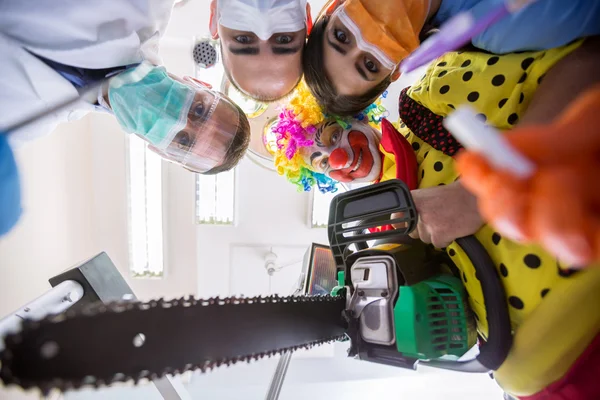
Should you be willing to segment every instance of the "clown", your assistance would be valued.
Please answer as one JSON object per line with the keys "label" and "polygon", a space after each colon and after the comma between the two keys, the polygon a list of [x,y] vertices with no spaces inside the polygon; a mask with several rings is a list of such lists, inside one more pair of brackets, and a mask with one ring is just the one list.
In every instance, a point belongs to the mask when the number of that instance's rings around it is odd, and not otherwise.
{"label": "clown", "polygon": [[[600,268],[589,268],[576,272],[571,265],[564,265],[536,244],[521,244],[505,238],[467,210],[476,208],[475,199],[460,187],[459,177],[454,167],[454,157],[462,148],[443,126],[443,119],[459,105],[468,104],[479,112],[479,118],[502,130],[510,130],[523,118],[547,72],[558,62],[579,48],[581,41],[566,46],[542,52],[530,52],[498,56],[475,52],[449,53],[432,63],[423,77],[411,87],[402,92],[399,103],[400,119],[396,130],[387,122],[381,121],[382,132],[356,119],[344,121],[312,111],[310,120],[302,118],[301,109],[289,108],[283,111],[277,133],[282,140],[277,159],[279,172],[289,178],[302,169],[329,182],[324,191],[335,187],[335,181],[361,183],[376,182],[396,178],[403,179],[412,190],[421,225],[441,217],[456,225],[453,238],[443,248],[459,269],[461,279],[469,295],[469,306],[476,316],[479,335],[485,341],[488,335],[487,314],[495,311],[486,308],[480,283],[472,263],[454,239],[471,234],[484,246],[493,262],[504,288],[515,341],[507,359],[495,373],[495,378],[508,393],[521,399],[535,400],[548,398],[577,399],[600,398],[600,385],[589,372],[600,370],[600,312],[589,304],[600,304]],[[292,147],[285,126],[298,127]],[[309,179],[302,184],[297,180],[290,180],[306,190],[318,181]],[[435,239],[418,229],[421,240],[436,243]],[[295,160],[301,169],[287,169],[287,160]],[[465,233],[458,228],[466,226]]]}
{"label": "clown", "polygon": [[278,173],[284,176],[300,190],[309,191],[315,184],[322,193],[337,191],[337,182],[352,183],[372,182],[378,179],[383,163],[378,150],[382,135],[377,129],[382,122],[387,113],[378,101],[353,118],[340,118],[325,115],[308,90],[303,81],[296,90],[294,96],[281,114],[273,130],[277,137],[277,151],[275,155],[275,163]]}

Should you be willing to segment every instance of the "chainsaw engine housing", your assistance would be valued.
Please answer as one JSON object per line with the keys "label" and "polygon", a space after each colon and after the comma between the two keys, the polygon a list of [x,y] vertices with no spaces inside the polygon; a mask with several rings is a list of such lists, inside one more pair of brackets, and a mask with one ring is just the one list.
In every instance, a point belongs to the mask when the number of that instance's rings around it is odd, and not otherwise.
{"label": "chainsaw engine housing", "polygon": [[[349,321],[351,345],[349,355],[370,361],[414,369],[417,360],[446,359],[455,360],[464,354],[475,344],[477,337],[475,324],[467,304],[467,294],[459,278],[456,267],[445,253],[408,236],[408,232],[416,225],[416,212],[407,188],[399,180],[352,191],[335,197],[330,210],[329,238],[338,267],[339,289],[344,286],[347,301],[346,316]],[[376,230],[372,229],[392,223],[407,227],[403,229],[387,230]],[[391,215],[401,215],[397,219]]]}

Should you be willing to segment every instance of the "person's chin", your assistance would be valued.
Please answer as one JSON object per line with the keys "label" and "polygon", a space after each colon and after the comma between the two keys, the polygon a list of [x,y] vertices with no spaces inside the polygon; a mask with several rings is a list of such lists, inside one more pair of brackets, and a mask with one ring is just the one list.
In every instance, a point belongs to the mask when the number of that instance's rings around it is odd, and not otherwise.
{"label": "person's chin", "polygon": [[268,64],[260,66],[254,73],[250,73],[246,70],[242,76],[232,73],[231,76],[234,86],[244,94],[258,101],[270,102],[279,100],[292,92],[301,78],[300,67],[300,62],[298,59],[298,72],[290,74],[288,71],[283,77],[281,74],[282,69],[278,68],[272,71]]}
{"label": "person's chin", "polygon": [[353,180],[349,183],[370,183],[374,181],[376,179],[371,179],[371,178],[367,176],[368,177],[358,178]]}

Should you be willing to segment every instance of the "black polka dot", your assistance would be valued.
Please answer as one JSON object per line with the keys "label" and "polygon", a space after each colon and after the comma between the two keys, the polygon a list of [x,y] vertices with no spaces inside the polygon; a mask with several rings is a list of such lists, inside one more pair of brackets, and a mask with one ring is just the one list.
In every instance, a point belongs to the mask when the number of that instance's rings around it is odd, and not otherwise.
{"label": "black polka dot", "polygon": [[427,157],[428,153],[428,152],[429,151],[425,152],[423,158],[425,159]]}
{"label": "black polka dot", "polygon": [[524,258],[523,260],[526,266],[533,269],[539,268],[541,265],[541,261],[539,257],[537,255],[533,254],[527,254]]}
{"label": "black polka dot", "polygon": [[423,170],[422,169],[421,178],[422,180],[424,177],[424,175],[425,171]]}
{"label": "black polka dot", "polygon": [[462,77],[462,80],[466,82],[470,80],[472,77],[474,72],[468,71],[464,73]]}
{"label": "black polka dot", "polygon": [[540,294],[542,298],[544,298],[550,290],[551,289],[546,288],[542,290]]}
{"label": "black polka dot", "polygon": [[510,296],[508,300],[510,305],[516,309],[520,310],[524,308],[524,304],[522,300],[519,297],[515,296]]}
{"label": "black polka dot", "polygon": [[534,60],[534,58],[530,57],[528,57],[522,61],[521,66],[523,70],[527,70],[527,69],[531,64]]}
{"label": "black polka dot", "polygon": [[407,133],[403,136],[408,139],[409,135],[410,137],[410,131],[409,133]]}
{"label": "black polka dot", "polygon": [[434,170],[438,172],[442,171],[443,169],[443,163],[440,161],[436,161],[434,165]]}
{"label": "black polka dot", "polygon": [[442,71],[438,74],[438,78],[439,76],[440,78],[446,75],[448,73],[446,72],[448,71],[444,70]]}
{"label": "black polka dot", "polygon": [[469,95],[467,97],[468,101],[473,102],[477,101],[479,97],[479,93],[476,91],[469,93]]}
{"label": "black polka dot", "polygon": [[489,58],[487,62],[487,65],[491,65],[490,66],[495,64],[499,61],[499,57],[495,56],[494,56],[490,58]]}
{"label": "black polka dot", "polygon": [[523,75],[521,77],[518,82],[519,84],[525,82],[525,79],[526,81],[528,75],[526,74],[528,73],[523,73]]}
{"label": "black polka dot", "polygon": [[439,90],[440,94],[444,94],[448,92],[450,90],[450,86],[449,85],[446,85],[442,86]]}
{"label": "black polka dot", "polygon": [[405,122],[404,124],[403,122],[400,126],[401,128],[405,128],[406,126]]}
{"label": "black polka dot", "polygon": [[418,151],[420,148],[420,147],[419,143],[415,142],[413,142],[412,145],[412,147],[414,151]]}
{"label": "black polka dot", "polygon": [[480,113],[476,115],[476,119],[477,117],[480,121],[485,122],[487,119],[486,115],[482,113]]}
{"label": "black polka dot", "polygon": [[505,82],[505,78],[504,75],[500,74],[495,76],[494,76],[491,81],[494,86],[500,86]]}
{"label": "black polka dot", "polygon": [[498,103],[498,107],[501,108],[504,106],[508,99],[506,98],[503,99],[499,101],[501,102]]}
{"label": "black polka dot", "polygon": [[454,256],[456,253],[454,249],[449,249],[448,253],[450,256]]}
{"label": "black polka dot", "polygon": [[470,60],[468,60],[464,61],[461,65],[462,68],[463,66],[463,68],[468,66],[472,63],[471,62]]}
{"label": "black polka dot", "polygon": [[543,75],[539,77],[537,81],[538,84],[541,84],[542,80],[544,79],[545,75]]}
{"label": "black polka dot", "polygon": [[516,124],[517,123],[519,118],[517,114],[516,113],[512,113],[508,118],[508,123],[512,125]]}
{"label": "black polka dot", "polygon": [[501,239],[501,235],[495,232],[494,232],[492,236],[492,242],[495,244],[493,245],[498,245]]}
{"label": "black polka dot", "polygon": [[507,277],[508,275],[508,270],[506,266],[502,263],[498,266],[500,267],[500,272],[503,277]]}
{"label": "black polka dot", "polygon": [[454,109],[455,109],[455,106],[451,104],[448,104],[448,107]]}
{"label": "black polka dot", "polygon": [[559,276],[566,278],[571,276],[578,272],[577,270],[573,269],[563,269],[559,267],[558,268],[558,272]]}
{"label": "black polka dot", "polygon": [[445,62],[441,62],[437,64],[438,67],[442,67],[447,65],[447,63]]}
{"label": "black polka dot", "polygon": [[445,183],[439,183],[438,186],[445,186]]}
{"label": "black polka dot", "polygon": [[524,100],[524,93],[521,93],[520,96],[519,104],[521,104]]}
{"label": "black polka dot", "polygon": [[467,282],[467,278],[464,272],[463,271],[462,278],[463,276],[463,280],[466,284]]}

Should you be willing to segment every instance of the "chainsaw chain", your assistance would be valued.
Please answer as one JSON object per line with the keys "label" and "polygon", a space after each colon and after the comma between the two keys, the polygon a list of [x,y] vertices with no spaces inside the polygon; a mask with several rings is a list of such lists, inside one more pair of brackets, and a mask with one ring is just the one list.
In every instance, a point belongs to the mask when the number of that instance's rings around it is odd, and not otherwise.
{"label": "chainsaw chain", "polygon": [[48,381],[39,382],[34,380],[22,379],[13,375],[11,368],[13,357],[12,349],[23,341],[22,334],[34,331],[42,331],[45,326],[62,322],[73,318],[92,317],[102,314],[111,313],[120,313],[132,310],[148,310],[156,308],[166,308],[200,306],[206,307],[211,306],[263,303],[295,303],[318,302],[322,303],[340,301],[340,296],[333,297],[328,295],[310,296],[272,296],[237,297],[198,299],[192,296],[172,300],[156,299],[147,302],[127,301],[119,301],[105,304],[101,303],[95,303],[85,306],[78,310],[69,310],[60,314],[47,316],[39,320],[23,320],[21,331],[4,336],[5,348],[0,353],[0,380],[6,385],[17,385],[25,389],[38,388],[45,394],[49,393],[52,389],[57,389],[63,392],[68,390],[91,386],[95,388],[111,385],[115,383],[133,381],[135,385],[144,380],[154,380],[162,378],[166,375],[178,375],[188,371],[194,371],[199,370],[203,373],[222,366],[228,366],[241,362],[250,362],[277,355],[302,349],[309,349],[323,344],[330,343],[344,339],[345,335],[340,335],[300,345],[247,355],[208,361],[197,364],[188,364],[179,368],[167,367],[160,371],[141,371],[136,375],[115,374],[111,380],[99,379],[90,375],[80,380],[55,379]]}

